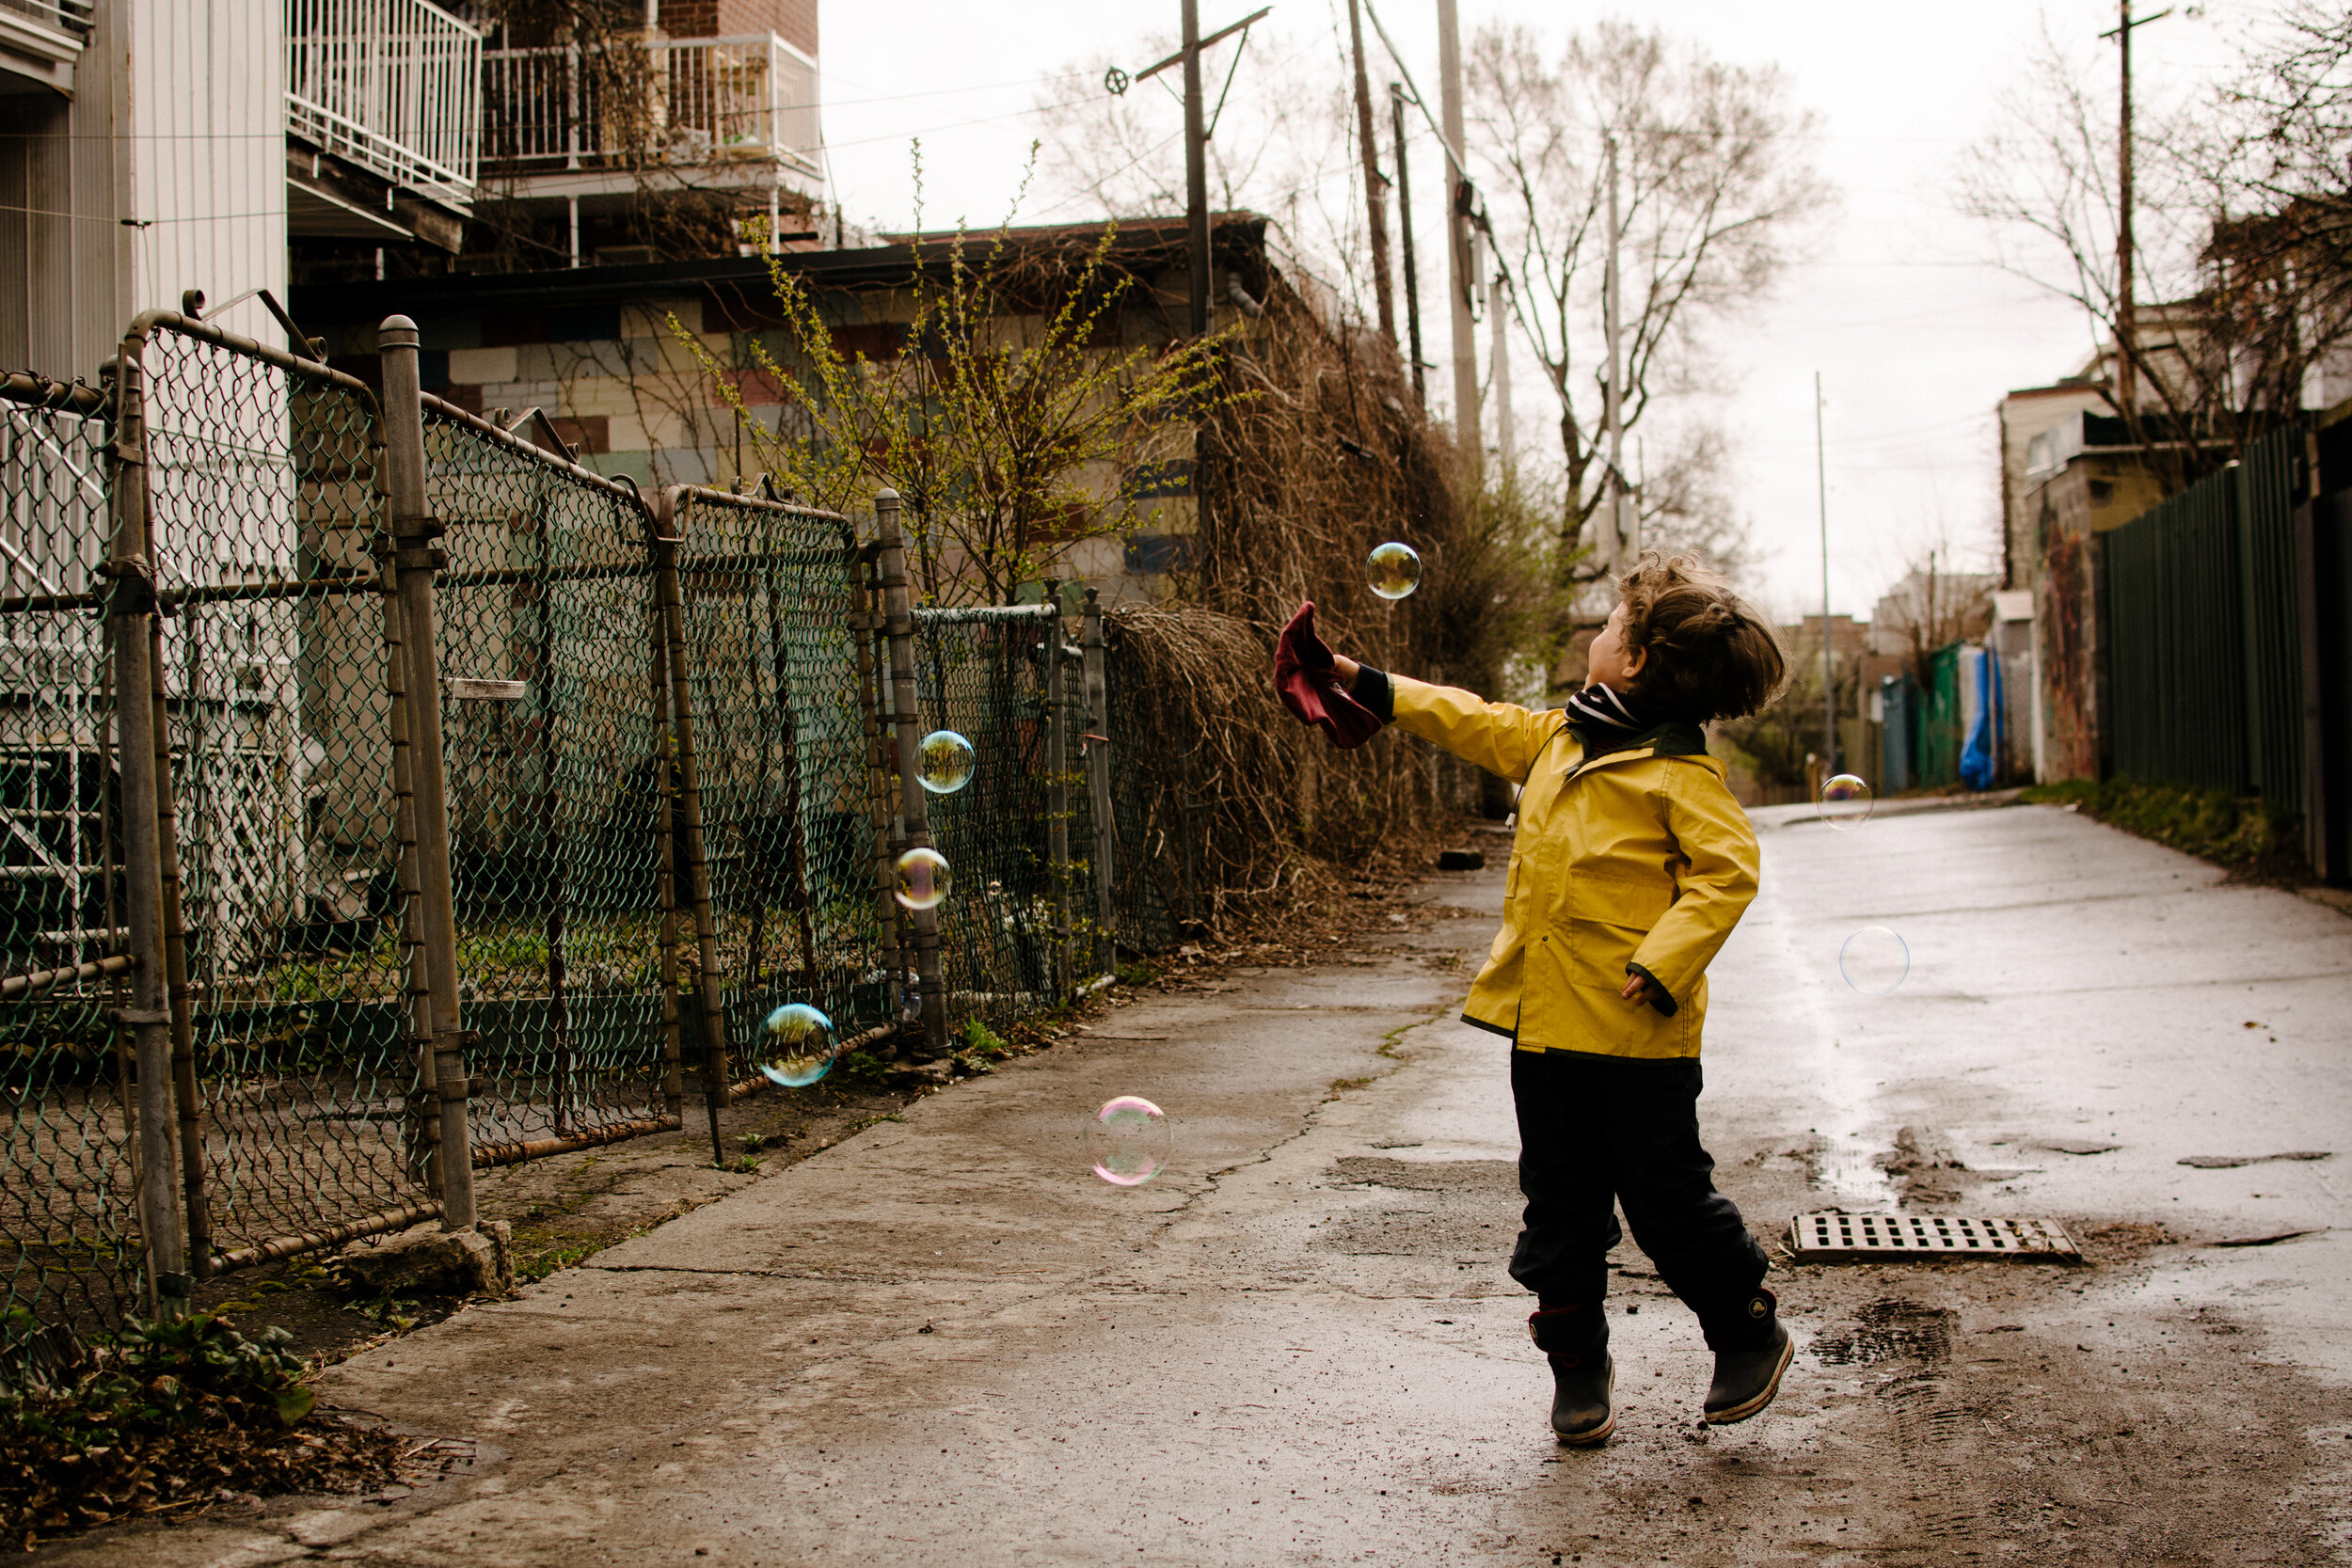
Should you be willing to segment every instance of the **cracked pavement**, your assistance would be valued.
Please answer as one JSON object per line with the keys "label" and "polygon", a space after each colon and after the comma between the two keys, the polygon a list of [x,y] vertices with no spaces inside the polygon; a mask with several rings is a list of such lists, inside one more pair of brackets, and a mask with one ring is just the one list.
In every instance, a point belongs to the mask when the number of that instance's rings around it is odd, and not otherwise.
{"label": "cracked pavement", "polygon": [[[1627,1243],[1613,1295],[1621,1435],[1598,1452],[1560,1450],[1544,1423],[1549,1381],[1521,1327],[1528,1302],[1502,1272],[1518,1215],[1504,1045],[1454,1020],[1500,909],[1502,869],[1431,879],[1428,919],[1337,964],[1256,974],[1214,996],[1148,996],[1093,1023],[1089,1038],[1016,1062],[522,1291],[351,1359],[322,1380],[326,1400],[477,1448],[441,1484],[408,1496],[268,1505],[254,1518],[117,1529],[49,1550],[56,1561],[230,1564],[326,1557],[370,1564],[1236,1563],[2352,1562],[2352,1317],[2344,1146],[2352,1119],[2352,921],[2057,810],[1905,815],[1836,834],[1799,815],[1762,813],[1766,893],[1716,965],[1702,1114],[1724,1185],[1770,1243],[1799,1210],[1832,1207],[2056,1217],[2085,1245],[2086,1262],[1788,1266],[1773,1276],[1802,1349],[1781,1402],[1756,1421],[1707,1433],[1694,1425],[1708,1364],[1694,1324]],[[1093,1106],[1126,1092],[1154,1099],[1176,1122],[1172,1168],[1134,1191],[1092,1180],[1078,1139]],[[1914,969],[1893,995],[1862,997],[1837,978],[1838,942],[1874,923],[1906,937]]]}

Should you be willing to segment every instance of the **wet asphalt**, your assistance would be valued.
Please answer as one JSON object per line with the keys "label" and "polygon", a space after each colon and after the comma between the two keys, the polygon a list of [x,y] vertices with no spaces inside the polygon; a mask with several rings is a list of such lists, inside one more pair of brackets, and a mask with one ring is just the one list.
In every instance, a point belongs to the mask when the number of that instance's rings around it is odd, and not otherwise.
{"label": "wet asphalt", "polygon": [[[1486,872],[1433,878],[1418,919],[1315,970],[1233,971],[1206,991],[1140,997],[1073,1041],[916,1103],[906,1114],[542,1283],[353,1359],[327,1375],[326,1399],[475,1445],[475,1462],[415,1496],[279,1507],[267,1518],[113,1532],[46,1553],[59,1561],[247,1564],[321,1556],[374,1564],[1258,1563],[2342,1563],[2352,1560],[2352,919],[2048,807],[1895,816],[1837,832],[1799,813],[1761,813],[1766,891],[1714,967],[1703,1117],[1719,1178],[1777,1258],[1773,1282],[1802,1347],[1782,1401],[1752,1423],[1707,1432],[1695,1420],[1709,1365],[1693,1323],[1627,1243],[1613,1278],[1620,1435],[1601,1451],[1561,1450],[1544,1424],[1547,1376],[1521,1326],[1530,1304],[1502,1272],[1517,1217],[1505,1046],[1454,1018],[1500,912],[1502,839]],[[2082,1245],[2082,1262],[1794,1263],[1784,1245],[1793,1213],[1827,1208],[2050,1218]],[[1114,1094],[1150,1097],[1175,1120],[1174,1163],[1149,1186],[1119,1191],[1090,1176],[1078,1140],[1085,1115]],[[1909,973],[1883,996],[1845,983],[1839,947],[1873,926],[1903,939]]]}

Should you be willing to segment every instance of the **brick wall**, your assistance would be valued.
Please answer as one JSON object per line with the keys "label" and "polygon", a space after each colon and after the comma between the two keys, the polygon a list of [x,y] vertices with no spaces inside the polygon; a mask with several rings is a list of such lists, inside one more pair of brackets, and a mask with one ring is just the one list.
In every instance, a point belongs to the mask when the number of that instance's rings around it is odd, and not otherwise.
{"label": "brick wall", "polygon": [[818,0],[661,0],[659,14],[660,27],[674,38],[716,37],[773,32],[813,57],[818,53]]}

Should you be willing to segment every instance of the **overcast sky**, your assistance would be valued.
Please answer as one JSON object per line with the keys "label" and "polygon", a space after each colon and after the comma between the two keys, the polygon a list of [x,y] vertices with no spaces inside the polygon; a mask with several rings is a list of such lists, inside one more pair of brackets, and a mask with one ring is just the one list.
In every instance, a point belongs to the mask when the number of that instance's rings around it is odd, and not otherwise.
{"label": "overcast sky", "polygon": [[[1685,32],[1728,61],[1779,65],[1792,76],[1796,104],[1819,115],[1814,164],[1841,192],[1842,209],[1811,261],[1790,274],[1771,301],[1711,341],[1728,394],[1718,411],[1733,440],[1734,489],[1763,553],[1756,585],[1784,614],[1819,604],[1821,573],[1811,390],[1816,369],[1825,386],[1830,591],[1833,609],[1867,615],[1875,597],[1930,544],[1944,538],[1993,564],[1998,502],[1994,406],[2007,388],[2043,384],[2078,367],[2090,349],[2089,327],[2074,308],[1989,264],[1993,239],[1952,206],[1953,169],[1964,149],[1997,123],[1996,96],[2019,78],[2044,28],[2110,72],[2112,49],[2094,39],[2117,15],[2106,0],[1987,0],[1963,8],[1689,0],[1645,9],[1520,0],[1460,0],[1463,33],[1493,18],[1521,22],[1556,41],[1568,27],[1613,16]],[[1012,199],[1041,102],[1102,92],[1096,73],[1073,70],[1105,50],[1139,67],[1178,19],[1177,0],[1111,7],[1097,0],[1035,0],[1013,10],[937,0],[825,7],[823,13],[824,123],[836,194],[852,220],[897,227],[914,214],[908,139],[923,137],[929,225],[999,222]],[[2148,98],[2193,93],[2215,79],[2255,7],[2229,0],[2136,32],[2135,74]],[[1232,91],[1248,93],[1259,60],[1339,68],[1346,8],[1335,0],[1278,0],[1263,43],[1243,60]],[[1436,98],[1436,0],[1375,0],[1422,88]],[[1556,441],[1556,420],[1522,354],[1514,382],[1521,442]],[[1204,31],[1255,9],[1254,0],[1202,0]],[[1434,205],[1416,224],[1428,258],[1442,219]],[[1429,357],[1450,364],[1439,316]],[[1431,385],[1433,406],[1450,407],[1442,371]],[[1435,190],[1433,153],[1416,193]]]}

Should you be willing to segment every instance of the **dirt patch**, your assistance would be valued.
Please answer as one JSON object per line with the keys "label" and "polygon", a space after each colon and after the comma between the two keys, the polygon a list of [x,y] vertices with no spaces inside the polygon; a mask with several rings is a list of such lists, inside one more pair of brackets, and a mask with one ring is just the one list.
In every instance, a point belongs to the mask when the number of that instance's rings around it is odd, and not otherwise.
{"label": "dirt patch", "polygon": [[1949,1359],[1956,1313],[1948,1307],[1924,1306],[1892,1295],[1865,1304],[1849,1322],[1818,1333],[1810,1349],[1813,1356],[1826,1365],[1869,1365],[1899,1358],[1932,1363]]}

